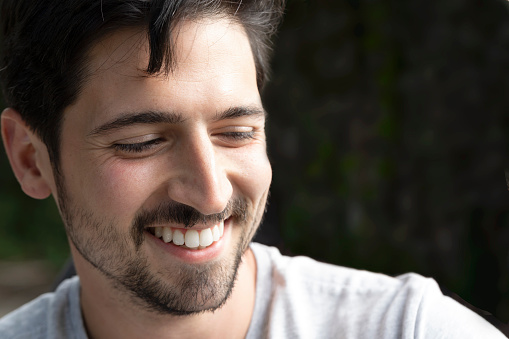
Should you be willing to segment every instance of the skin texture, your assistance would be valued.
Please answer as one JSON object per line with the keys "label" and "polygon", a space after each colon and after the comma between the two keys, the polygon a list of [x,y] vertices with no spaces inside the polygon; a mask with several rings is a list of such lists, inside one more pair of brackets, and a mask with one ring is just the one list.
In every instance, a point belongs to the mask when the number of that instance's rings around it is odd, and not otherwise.
{"label": "skin texture", "polygon": [[[114,33],[96,44],[89,53],[89,76],[76,102],[65,109],[61,141],[61,178],[55,181],[45,146],[26,126],[15,110],[7,108],[2,115],[2,135],[13,169],[25,192],[35,198],[45,198],[51,193],[57,201],[70,239],[71,250],[81,282],[82,309],[88,333],[92,338],[187,337],[242,337],[246,334],[254,305],[256,263],[248,245],[262,217],[271,180],[271,169],[266,153],[263,110],[256,83],[255,66],[247,37],[241,27],[227,20],[217,18],[181,23],[176,41],[176,67],[174,72],[150,77],[143,72],[148,62],[148,45],[143,32],[128,30]],[[206,216],[224,212],[228,215],[228,202],[244,201],[244,219],[234,213],[228,221],[229,236],[225,237],[219,250],[209,257],[199,258],[180,256],[161,249],[146,231],[137,232],[134,223],[140,213],[154,213],[160,207],[178,203],[191,207],[205,218],[191,227],[201,229],[214,225]],[[155,306],[138,295],[128,281],[142,282],[143,287],[153,283],[158,293],[186,297],[167,309]],[[169,220],[156,226],[185,227]],[[232,117],[219,116],[233,109],[242,113]],[[157,113],[157,119],[148,123],[146,112]],[[175,316],[176,306],[190,314],[186,316]],[[141,117],[135,122],[117,124],[135,115]],[[115,128],[107,128],[114,121],[118,121]],[[215,312],[201,312],[219,307]],[[142,240],[136,244],[136,235]],[[160,304],[169,304],[165,298]]]}

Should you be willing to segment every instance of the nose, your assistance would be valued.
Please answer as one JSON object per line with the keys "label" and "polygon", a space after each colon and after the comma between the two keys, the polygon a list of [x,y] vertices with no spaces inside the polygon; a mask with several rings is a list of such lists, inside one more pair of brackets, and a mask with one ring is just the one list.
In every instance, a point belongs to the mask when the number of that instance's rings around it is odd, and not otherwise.
{"label": "nose", "polygon": [[203,214],[208,215],[222,212],[226,207],[232,195],[233,190],[232,185],[228,177],[228,171],[227,164],[222,159],[221,153],[217,146],[214,146],[207,133],[195,133],[189,136],[179,149],[179,155],[177,159],[171,159],[172,165],[177,167],[176,175],[169,179],[168,193],[169,197],[174,201],[185,204],[194,208]]}

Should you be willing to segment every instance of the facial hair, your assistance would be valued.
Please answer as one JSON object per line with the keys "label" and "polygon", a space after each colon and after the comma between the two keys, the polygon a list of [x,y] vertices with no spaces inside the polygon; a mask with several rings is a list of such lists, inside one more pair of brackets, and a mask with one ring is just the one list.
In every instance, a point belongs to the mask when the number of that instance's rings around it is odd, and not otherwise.
{"label": "facial hair", "polygon": [[[174,202],[161,204],[154,209],[139,211],[132,222],[129,232],[121,232],[122,226],[115,221],[102,219],[95,215],[93,211],[80,207],[74,203],[64,186],[63,178],[57,180],[59,208],[63,218],[68,236],[80,255],[111,281],[116,289],[127,294],[132,302],[143,309],[161,314],[180,315],[190,315],[218,309],[227,301],[233,290],[242,256],[247,249],[261,220],[263,213],[248,213],[249,208],[245,199],[241,198],[232,199],[223,212],[212,215],[204,215],[190,206]],[[228,254],[217,260],[193,265],[171,261],[162,269],[156,270],[142,250],[146,237],[146,228],[155,223],[179,223],[191,228],[195,224],[223,220],[230,215],[234,226],[240,228],[240,236]],[[256,211],[264,207],[256,206]]]}

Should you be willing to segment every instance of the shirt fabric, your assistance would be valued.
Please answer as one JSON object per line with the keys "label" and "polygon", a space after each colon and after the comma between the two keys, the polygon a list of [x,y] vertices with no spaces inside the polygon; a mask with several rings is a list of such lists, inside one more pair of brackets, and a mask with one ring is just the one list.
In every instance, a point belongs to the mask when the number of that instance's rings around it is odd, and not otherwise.
{"label": "shirt fabric", "polygon": [[[253,243],[251,247],[257,261],[257,278],[255,306],[247,338],[321,338],[434,338],[460,339],[477,338],[506,338],[503,334],[481,317],[443,294],[434,280],[414,274],[407,274],[394,278],[380,274],[346,268],[318,262],[306,257],[285,257],[275,248]],[[0,339],[50,339],[70,338],[87,339],[81,314],[80,301],[80,282],[77,276],[61,283],[55,292],[44,294],[0,319]]]}

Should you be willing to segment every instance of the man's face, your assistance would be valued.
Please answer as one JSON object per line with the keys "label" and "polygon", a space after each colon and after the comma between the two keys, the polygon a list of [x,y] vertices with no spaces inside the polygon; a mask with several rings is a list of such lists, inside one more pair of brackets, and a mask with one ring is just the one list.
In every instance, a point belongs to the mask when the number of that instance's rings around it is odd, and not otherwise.
{"label": "man's face", "polygon": [[[248,39],[241,27],[225,19],[182,23],[177,35],[175,52],[176,68],[168,75],[148,76],[143,72],[148,62],[148,45],[144,33],[132,30],[115,33],[96,44],[91,50],[88,69],[91,73],[76,103],[65,109],[61,143],[61,178],[58,182],[58,201],[72,245],[82,257],[100,271],[120,290],[129,294],[132,301],[150,310],[166,313],[185,314],[216,308],[224,303],[231,290],[239,263],[262,217],[271,180],[271,169],[267,158],[264,129],[265,117],[257,87],[254,63]],[[168,243],[156,236],[163,232],[167,237],[171,229],[173,240]],[[224,224],[224,235],[219,234]]]}

